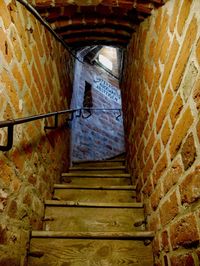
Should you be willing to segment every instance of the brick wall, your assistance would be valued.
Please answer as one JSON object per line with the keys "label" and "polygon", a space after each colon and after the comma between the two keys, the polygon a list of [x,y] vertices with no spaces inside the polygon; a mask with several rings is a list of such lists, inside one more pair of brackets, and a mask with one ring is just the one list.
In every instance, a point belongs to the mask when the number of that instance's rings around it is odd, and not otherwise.
{"label": "brick wall", "polygon": [[156,236],[153,245],[156,265],[199,265],[200,255],[199,241],[200,237],[200,171],[200,62],[200,0],[171,0],[152,14],[148,19],[139,26],[132,38],[127,54],[122,85],[123,89],[123,104],[125,120],[126,144],[128,155],[128,164],[134,180],[137,184],[138,198],[145,202],[148,229],[155,230]]}
{"label": "brick wall", "polygon": [[[0,1],[0,120],[13,119],[58,110],[67,109],[70,98],[70,92],[72,80],[73,61],[67,52],[55,39],[21,4],[10,1]],[[16,126],[14,130],[14,145],[12,150],[8,152],[0,152],[0,265],[19,265],[24,260],[25,246],[30,229],[41,229],[41,219],[43,215],[43,200],[51,197],[52,187],[53,183],[59,180],[59,176],[61,171],[67,168],[68,162],[68,130],[53,130],[45,132],[44,130],[45,120],[41,120],[30,123]],[[6,130],[0,128],[0,145],[6,144]],[[48,124],[54,123],[50,118]]]}
{"label": "brick wall", "polygon": [[[91,160],[102,160],[116,156],[124,152],[124,132],[122,115],[117,121],[116,118],[119,114],[119,112],[115,112],[109,111],[110,112],[93,111],[91,116],[87,119],[79,118],[74,119],[72,123],[71,150],[71,157],[72,161]],[[102,69],[102,68],[84,63],[76,62],[74,86],[71,108],[79,108],[83,107],[83,102],[85,87],[85,81],[89,82],[92,86],[92,96],[93,108],[121,108],[121,94],[118,85],[118,80],[114,78]],[[97,89],[97,84],[102,88],[107,92],[110,86],[112,92],[117,96],[118,101],[115,100],[110,96]],[[106,85],[104,86],[99,85],[102,80]],[[98,80],[101,80],[99,83]]]}

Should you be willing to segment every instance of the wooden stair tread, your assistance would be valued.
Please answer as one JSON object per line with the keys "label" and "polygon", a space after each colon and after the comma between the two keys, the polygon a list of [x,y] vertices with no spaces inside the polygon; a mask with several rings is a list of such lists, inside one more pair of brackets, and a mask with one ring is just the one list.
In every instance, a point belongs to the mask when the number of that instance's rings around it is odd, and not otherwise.
{"label": "wooden stair tread", "polygon": [[84,163],[82,164],[87,163],[95,163],[93,164],[97,163],[112,162],[125,162],[125,159],[111,159],[107,160],[98,160],[94,161],[96,160],[92,160],[78,161],[72,162],[72,164],[77,164]]}
{"label": "wooden stair tread", "polygon": [[62,182],[65,183],[75,185],[88,185],[105,186],[109,186],[118,185],[116,186],[123,185],[131,185],[131,179],[126,177],[113,177],[115,178],[109,177],[103,177],[99,178],[89,177],[76,177],[70,176],[72,177],[63,176],[62,178]]}
{"label": "wooden stair tread", "polygon": [[59,200],[81,202],[91,202],[95,203],[102,202],[108,203],[109,202],[125,202],[123,203],[130,202],[135,202],[136,198],[136,192],[137,191],[128,189],[130,190],[117,189],[119,190],[113,189],[91,189],[93,188],[86,189],[78,188],[73,188],[67,189],[69,188],[64,188],[58,187],[60,188],[54,188],[54,194],[52,199],[55,200]]}
{"label": "wooden stair tread", "polygon": [[108,170],[125,170],[126,168],[125,166],[121,166],[105,167],[99,167],[95,166],[91,167],[80,167],[76,166],[78,167],[71,167],[70,166],[69,171],[75,171],[80,170],[84,171],[97,170],[101,171]]}
{"label": "wooden stair tread", "polygon": [[78,189],[95,190],[136,190],[136,186],[132,185],[126,185],[128,186],[123,185],[119,186],[98,186],[92,185],[94,186],[90,185],[76,185],[60,184],[54,184],[54,189]]}
{"label": "wooden stair tread", "polygon": [[152,251],[151,245],[147,246],[144,245],[143,241],[139,240],[123,240],[91,239],[81,239],[47,238],[49,239],[41,238],[32,238],[28,264],[30,266],[46,266],[65,265],[78,266],[89,265],[93,266],[98,265],[111,265],[115,266],[119,265],[144,266],[153,266],[153,262]]}
{"label": "wooden stair tread", "polygon": [[37,238],[37,237],[44,238],[64,238],[91,239],[151,239],[155,236],[153,231],[144,231],[124,232],[83,232],[65,231],[32,231],[31,236]]}
{"label": "wooden stair tread", "polygon": [[88,177],[95,178],[103,178],[101,177],[108,178],[129,178],[131,177],[130,174],[123,173],[115,174],[99,173],[101,174],[94,173],[88,174],[90,173],[62,173],[61,176],[64,177],[83,177],[83,178],[85,177],[90,178]]}
{"label": "wooden stair tread", "polygon": [[44,226],[44,230],[51,231],[78,231],[95,232],[102,231],[106,232],[131,231],[140,231],[144,229],[143,225],[136,227],[134,225],[139,222],[144,220],[143,208],[110,208],[104,207],[98,208],[94,206],[85,207],[83,206],[79,208],[76,206],[64,206],[66,205],[57,206],[47,205],[45,209]]}
{"label": "wooden stair tread", "polygon": [[136,202],[130,203],[100,203],[84,202],[72,201],[54,200],[46,200],[45,203],[45,205],[56,206],[66,206],[71,207],[69,206],[76,207],[94,207],[99,208],[97,207],[104,208],[143,208],[143,203]]}

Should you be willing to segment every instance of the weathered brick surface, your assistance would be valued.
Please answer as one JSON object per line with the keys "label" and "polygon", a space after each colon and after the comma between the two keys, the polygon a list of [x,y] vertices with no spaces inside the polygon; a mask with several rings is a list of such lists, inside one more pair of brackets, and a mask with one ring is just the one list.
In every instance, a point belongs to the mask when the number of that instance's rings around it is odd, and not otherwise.
{"label": "weathered brick surface", "polygon": [[177,221],[171,225],[170,232],[170,237],[173,250],[174,249],[176,249],[180,247],[188,247],[186,248],[192,247],[196,247],[199,243],[199,237],[196,219],[195,218],[193,214],[189,214],[191,215],[187,215]]}
{"label": "weathered brick surface", "polygon": [[193,138],[192,132],[186,139],[182,147],[181,152],[183,162],[185,170],[186,170],[194,163],[196,156],[196,149],[194,141],[194,136]]}
{"label": "weathered brick surface", "polygon": [[187,19],[190,12],[190,7],[192,3],[192,0],[186,0],[188,1],[183,1],[180,12],[178,19],[177,28],[179,35],[181,35]]}
{"label": "weathered brick surface", "polygon": [[[193,259],[198,266],[197,257],[193,250],[199,242],[199,232],[197,228],[196,218],[199,219],[199,215],[194,216],[194,210],[199,209],[199,175],[200,127],[199,112],[200,108],[199,77],[200,49],[200,28],[198,14],[200,6],[199,1],[183,0],[169,1],[140,25],[134,34],[128,48],[125,65],[124,76],[122,82],[122,92],[124,108],[124,120],[126,135],[127,148],[132,151],[129,165],[132,173],[137,172],[137,182],[140,186],[142,197],[145,203],[147,219],[147,228],[155,230],[161,250],[159,252],[155,248],[155,265],[193,265]],[[147,31],[145,41],[140,37],[142,31]],[[142,103],[143,96],[146,102],[147,108]]]}
{"label": "weathered brick surface", "polygon": [[[68,108],[70,98],[73,73],[73,60],[69,54],[41,24],[20,4],[16,1],[0,1],[0,77],[0,116],[1,120],[20,118],[46,112],[51,112]],[[50,198],[53,184],[59,177],[60,173],[68,168],[69,132],[66,130],[57,130],[44,132],[44,121],[34,121],[36,122],[16,126],[14,130],[14,143],[12,151],[0,153],[0,210],[1,214],[0,225],[0,241],[4,246],[3,254],[0,248],[0,265],[20,265],[21,255],[25,255],[26,242],[28,238],[28,232],[30,228],[41,229],[41,221],[44,209],[43,202],[45,198]],[[0,129],[0,139],[1,145],[5,145],[7,140],[6,130]],[[60,118],[60,123],[64,122],[64,118]],[[7,252],[10,256],[6,257]],[[45,75],[48,71],[49,75]]]}
{"label": "weathered brick surface", "polygon": [[183,107],[183,102],[180,94],[179,93],[176,97],[174,102],[170,111],[170,116],[173,127],[174,126],[176,122]]}
{"label": "weathered brick surface", "polygon": [[183,168],[182,161],[180,158],[177,158],[169,168],[165,176],[164,175],[163,183],[164,193],[166,194],[172,187],[172,186],[176,185],[176,184],[179,179],[179,178],[183,172]]}
{"label": "weathered brick surface", "polygon": [[173,132],[172,135],[170,143],[170,150],[171,158],[174,158],[179,149],[184,137],[192,124],[192,123],[194,119],[191,112],[190,108],[188,107],[182,115]]}
{"label": "weathered brick surface", "polygon": [[191,48],[194,43],[195,37],[196,39],[197,29],[197,21],[195,17],[194,17],[190,23],[189,27],[188,27],[186,35],[180,52],[179,57],[176,64],[175,69],[172,76],[172,85],[174,90],[177,90],[181,82],[186,65],[187,65],[189,56],[191,52]]}
{"label": "weathered brick surface", "polygon": [[197,201],[200,197],[200,177],[199,179],[200,173],[200,168],[198,167],[197,167],[194,172],[191,173],[185,177],[183,181],[180,185],[180,190],[181,198],[183,203],[191,203]]}
{"label": "weathered brick surface", "polygon": [[195,262],[193,257],[192,254],[185,254],[183,255],[172,256],[170,259],[171,263],[171,266],[195,266]]}
{"label": "weathered brick surface", "polygon": [[160,209],[160,212],[161,224],[164,226],[170,221],[177,215],[179,210],[178,205],[178,201],[176,193],[176,191],[170,195],[170,196],[162,205]]}

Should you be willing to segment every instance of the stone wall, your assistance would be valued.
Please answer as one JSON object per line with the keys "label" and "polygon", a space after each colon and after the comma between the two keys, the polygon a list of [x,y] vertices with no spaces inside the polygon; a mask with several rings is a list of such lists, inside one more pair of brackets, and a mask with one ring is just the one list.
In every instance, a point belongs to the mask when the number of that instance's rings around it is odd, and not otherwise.
{"label": "stone wall", "polygon": [[200,120],[200,6],[199,0],[171,0],[152,14],[148,19],[139,26],[132,38],[127,54],[122,85],[123,89],[123,103],[126,138],[126,144],[128,155],[128,164],[138,191],[138,198],[144,201],[146,209],[147,224],[148,230],[155,230],[156,236],[153,245],[156,265],[199,265],[200,255],[199,241],[200,237]]}
{"label": "stone wall", "polygon": [[[58,110],[67,109],[70,99],[72,79],[73,77],[73,60],[62,46],[23,6],[15,1],[6,1],[2,0],[0,6],[0,120],[14,119]],[[0,151],[0,265],[20,265],[20,260],[23,266],[26,243],[30,229],[40,229],[42,224],[41,220],[43,216],[43,205],[44,199],[51,198],[52,186],[54,182],[58,182],[61,171],[67,170],[68,164],[69,133],[67,129],[61,129],[44,131],[44,125],[47,123],[52,126],[53,120],[48,118],[48,121],[41,120],[25,124],[19,125],[14,128],[14,147],[8,152],[4,152]],[[6,144],[7,138],[6,129],[0,129],[0,145]],[[61,124],[64,117],[58,118]]]}

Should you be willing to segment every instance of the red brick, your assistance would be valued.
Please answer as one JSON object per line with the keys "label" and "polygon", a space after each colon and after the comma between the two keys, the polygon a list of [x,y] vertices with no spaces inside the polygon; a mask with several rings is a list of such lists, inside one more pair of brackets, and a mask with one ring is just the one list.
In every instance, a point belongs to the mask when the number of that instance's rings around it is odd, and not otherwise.
{"label": "red brick", "polygon": [[0,1],[0,17],[2,17],[3,23],[6,29],[7,28],[8,28],[11,22],[10,12],[9,14],[9,12],[6,4],[5,1]]}
{"label": "red brick", "polygon": [[168,58],[165,64],[163,74],[162,73],[161,86],[163,92],[165,88],[165,87],[170,75],[171,71],[173,65],[178,52],[179,46],[179,44],[175,36],[174,39],[170,48],[170,49],[169,53]]}
{"label": "red brick", "polygon": [[200,167],[196,167],[195,171],[194,171],[185,177],[183,181],[180,185],[180,191],[182,203],[191,203],[197,201],[200,197],[200,177],[199,179],[200,173]]}
{"label": "red brick", "polygon": [[160,247],[160,243],[159,239],[160,239],[158,235],[158,233],[154,238],[152,242],[152,247],[154,256],[157,255],[155,256],[159,256],[161,248]]}
{"label": "red brick", "polygon": [[17,65],[18,64],[14,64],[12,68],[12,72],[14,77],[16,80],[19,86],[19,89],[22,90],[23,88],[24,80],[23,82],[22,74],[19,69]]}
{"label": "red brick", "polygon": [[195,247],[199,242],[199,237],[196,219],[195,218],[193,214],[190,214],[183,217],[171,225],[170,231],[170,235],[171,243],[173,249],[176,249],[180,247],[187,247],[187,248],[191,247]]}
{"label": "red brick", "polygon": [[178,15],[178,13],[180,6],[180,0],[176,0],[176,2],[174,2],[173,11],[173,15],[172,13],[170,24],[170,30],[173,34],[174,30],[176,23]]}
{"label": "red brick", "polygon": [[142,190],[142,194],[143,193],[146,195],[150,196],[153,190],[153,185],[150,177],[149,177],[144,186]]}
{"label": "red brick", "polygon": [[155,111],[157,111],[160,105],[161,99],[161,93],[158,87],[157,91],[154,102]]}
{"label": "red brick", "polygon": [[164,227],[167,224],[178,214],[179,210],[178,201],[177,197],[176,192],[173,192],[168,199],[164,202],[160,208],[160,215],[161,223]]}
{"label": "red brick", "polygon": [[29,68],[27,67],[28,63],[26,62],[25,61],[22,65],[22,70],[26,80],[28,87],[30,87],[31,83],[31,74]]}
{"label": "red brick", "polygon": [[144,181],[145,183],[147,179],[148,179],[153,168],[153,162],[151,157],[151,155],[146,163],[145,167],[143,171],[143,175]]}
{"label": "red brick", "polygon": [[153,59],[155,64],[158,64],[158,59],[159,61],[162,46],[165,39],[165,37],[167,33],[167,29],[169,18],[168,14],[167,13],[166,11],[163,16],[162,23],[160,25],[160,29],[158,34],[158,38],[156,43],[156,47],[154,51],[154,55]]}
{"label": "red brick", "polygon": [[3,83],[5,84],[6,90],[7,93],[10,99],[10,101],[17,113],[20,113],[19,106],[19,101],[16,89],[14,86],[14,84],[10,76],[7,72],[6,70],[3,70],[1,74],[1,78],[0,78]]}
{"label": "red brick", "polygon": [[172,186],[176,184],[179,178],[183,172],[183,168],[181,159],[179,158],[177,158],[173,163],[171,167],[168,171],[165,177],[164,178],[163,185],[165,195],[169,190],[170,190]]}
{"label": "red brick", "polygon": [[21,43],[19,39],[19,37],[14,27],[12,27],[10,33],[10,38],[14,51],[13,50],[14,57],[16,57],[19,63],[20,61],[21,63],[22,55],[22,49],[20,45],[21,45]]}
{"label": "red brick", "polygon": [[159,212],[151,212],[150,218],[149,216],[148,219],[148,230],[154,231],[158,231],[160,228],[160,221]]}
{"label": "red brick", "polygon": [[200,143],[200,119],[196,127],[197,133],[197,135]]}
{"label": "red brick", "polygon": [[197,22],[196,18],[193,18],[187,30],[187,31],[179,56],[173,73],[171,83],[172,81],[172,86],[175,91],[179,88],[180,83],[181,83],[184,72],[190,55],[192,46],[196,37],[197,31]]}
{"label": "red brick", "polygon": [[151,205],[153,210],[155,211],[157,208],[163,196],[163,192],[162,188],[161,183],[159,183],[154,190],[151,196]]}
{"label": "red brick", "polygon": [[169,252],[169,235],[167,230],[166,230],[162,232],[161,237],[161,249],[165,251],[165,252]]}
{"label": "red brick", "polygon": [[168,35],[168,33],[165,37],[162,47],[160,55],[160,60],[162,64],[164,64],[166,60],[168,53],[169,49],[171,42],[170,44],[170,39]]}
{"label": "red brick", "polygon": [[173,132],[173,133],[170,144],[170,150],[171,158],[174,158],[179,149],[183,139],[185,136],[187,132],[192,124],[194,119],[191,112],[190,108],[188,107],[183,114],[175,128]]}
{"label": "red brick", "polygon": [[12,159],[14,163],[16,168],[19,169],[20,173],[21,171],[22,173],[24,166],[26,160],[24,154],[17,150],[14,150],[12,153]]}
{"label": "red brick", "polygon": [[5,245],[7,241],[7,228],[6,227],[2,227],[0,224],[0,244],[3,245],[1,244]]}
{"label": "red brick", "polygon": [[156,123],[156,128],[158,133],[159,132],[161,127],[163,123],[163,121],[165,117],[169,107],[173,98],[173,96],[172,92],[170,88],[168,88],[168,89],[163,97],[163,101],[159,111],[158,116]]}
{"label": "red brick", "polygon": [[194,141],[193,134],[191,133],[186,139],[182,147],[181,152],[183,162],[185,170],[186,170],[194,163],[196,156],[196,149]]}
{"label": "red brick", "polygon": [[196,47],[196,56],[199,64],[200,66],[200,39],[199,37]]}
{"label": "red brick", "polygon": [[199,78],[196,83],[194,89],[193,94],[193,98],[196,104],[196,107],[199,112],[200,108],[200,78]]}
{"label": "red brick", "polygon": [[162,9],[159,9],[155,20],[154,29],[157,34],[159,33],[157,32],[159,32],[162,19]]}
{"label": "red brick", "polygon": [[144,160],[146,161],[149,156],[150,153],[155,141],[155,135],[153,130],[152,132],[149,139],[144,152]]}
{"label": "red brick", "polygon": [[9,205],[8,208],[8,215],[12,218],[16,218],[17,208],[17,202],[14,200],[12,200]]}
{"label": "red brick", "polygon": [[157,163],[157,164],[154,171],[153,176],[153,181],[154,187],[157,183],[157,182],[162,175],[166,169],[168,163],[167,162],[167,158],[166,153],[164,153]]}
{"label": "red brick", "polygon": [[190,7],[192,3],[192,0],[185,0],[182,5],[181,8],[177,25],[177,29],[180,36],[181,35],[187,19],[190,12]]}
{"label": "red brick", "polygon": [[159,159],[161,152],[161,147],[160,140],[158,139],[154,147],[154,162],[157,162],[158,158]]}
{"label": "red brick", "polygon": [[7,38],[6,34],[0,27],[0,41],[1,39],[0,46],[0,53],[1,51],[3,55],[8,63],[10,63],[12,59],[13,56],[12,51],[10,44],[10,43]]}
{"label": "red brick", "polygon": [[194,260],[192,256],[192,254],[186,254],[182,255],[172,256],[170,262],[171,260],[171,266],[195,266],[195,264]]}
{"label": "red brick", "polygon": [[161,133],[161,137],[163,145],[166,146],[166,143],[167,145],[169,139],[171,135],[171,131],[169,126],[169,122],[167,121],[166,121],[162,129]]}
{"label": "red brick", "polygon": [[175,124],[178,118],[183,107],[183,101],[180,94],[179,93],[176,97],[175,101],[174,102],[170,111],[170,116],[173,127],[174,127]]}

